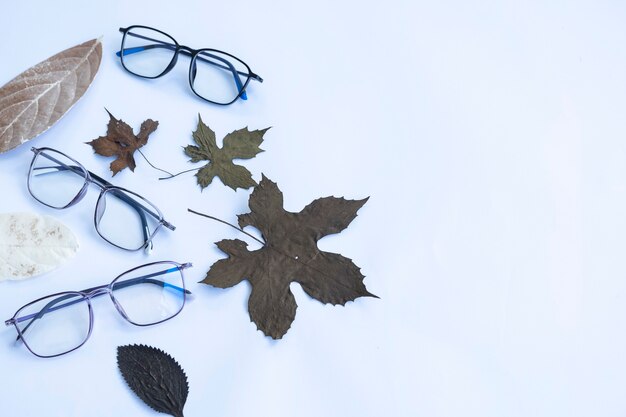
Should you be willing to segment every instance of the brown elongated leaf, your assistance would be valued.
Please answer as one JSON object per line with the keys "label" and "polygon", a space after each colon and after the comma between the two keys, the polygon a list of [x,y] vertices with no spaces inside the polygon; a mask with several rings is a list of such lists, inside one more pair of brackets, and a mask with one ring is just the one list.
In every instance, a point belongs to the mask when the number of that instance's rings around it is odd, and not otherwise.
{"label": "brown elongated leaf", "polygon": [[363,296],[375,296],[366,289],[360,269],[350,259],[338,254],[321,251],[317,246],[318,240],[327,235],[341,232],[348,226],[368,199],[356,200],[347,200],[343,198],[328,197],[315,200],[298,213],[287,212],[283,207],[283,196],[276,183],[263,176],[261,182],[256,186],[249,199],[250,213],[238,215],[239,227],[253,226],[260,231],[265,242],[263,248],[253,251],[247,250],[247,243],[237,239],[220,241],[215,244],[229,256],[213,264],[202,282],[219,288],[231,287],[246,279],[251,283],[252,289],[248,302],[249,317],[266,335],[278,340],[287,332],[295,318],[297,305],[289,286],[291,282],[298,282],[307,294],[323,303],[343,304]]}
{"label": "brown elongated leaf", "polygon": [[145,120],[141,125],[139,134],[135,135],[132,128],[127,124],[121,120],[116,118],[107,110],[110,117],[107,127],[107,135],[99,137],[87,143],[93,147],[95,153],[107,157],[116,156],[116,159],[109,165],[114,177],[120,171],[128,167],[133,173],[136,166],[133,153],[147,143],[149,135],[157,129],[159,122],[151,119]]}
{"label": "brown elongated leaf", "polygon": [[194,140],[198,146],[189,145],[184,148],[184,152],[189,156],[194,163],[204,160],[210,161],[196,173],[197,181],[202,189],[206,188],[217,175],[223,183],[234,190],[238,188],[247,189],[257,184],[252,178],[252,174],[244,167],[233,163],[233,159],[251,159],[263,150],[259,147],[263,140],[263,136],[269,128],[251,131],[246,128],[233,131],[224,137],[222,149],[217,146],[215,133],[204,123],[199,115],[198,127],[193,133]]}
{"label": "brown elongated leaf", "polygon": [[117,347],[117,362],[122,375],[130,388],[141,400],[157,412],[169,414],[175,417],[183,417],[183,409],[187,399],[189,389],[186,375],[181,367],[171,356],[159,349],[143,345],[127,345]]}
{"label": "brown elongated leaf", "polygon": [[63,51],[32,67],[19,75],[0,88],[0,153],[6,152],[44,132],[57,122],[82,96],[91,84],[98,70],[102,55],[102,42],[98,39],[94,39]]}

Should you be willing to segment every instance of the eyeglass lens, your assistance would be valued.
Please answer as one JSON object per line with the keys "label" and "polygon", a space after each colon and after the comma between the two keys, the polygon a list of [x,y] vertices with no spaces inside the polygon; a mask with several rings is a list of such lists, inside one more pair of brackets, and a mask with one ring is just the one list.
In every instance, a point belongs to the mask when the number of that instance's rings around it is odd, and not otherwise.
{"label": "eyeglass lens", "polygon": [[97,232],[107,241],[124,249],[135,250],[142,248],[160,225],[161,218],[157,208],[136,194],[116,188],[111,188],[102,193],[97,203],[95,219]]}
{"label": "eyeglass lens", "polygon": [[64,208],[77,197],[85,185],[87,176],[86,171],[74,161],[62,154],[52,151],[42,151],[35,155],[28,178],[28,184],[30,192],[37,200],[49,206],[56,208]]}
{"label": "eyeglass lens", "polygon": [[203,50],[196,55],[191,63],[190,82],[195,93],[214,102],[222,104],[226,104],[234,100],[242,89],[248,75],[248,70],[242,62],[235,58],[214,50]]}
{"label": "eyeglass lens", "polygon": [[81,293],[65,293],[48,297],[30,304],[19,310],[16,316],[16,325],[23,341],[34,354],[45,357],[58,355],[72,350],[84,343],[88,339],[91,323],[88,301]]}
{"label": "eyeglass lens", "polygon": [[140,76],[152,78],[161,75],[167,68],[174,58],[176,53],[176,41],[172,38],[158,31],[150,29],[136,27],[127,31],[123,39],[121,58],[125,68],[129,71]]}
{"label": "eyeglass lens", "polygon": [[156,264],[144,266],[128,272],[116,279],[112,286],[113,296],[130,322],[139,325],[146,325],[155,324],[173,317],[182,310],[185,300],[185,293],[182,273],[179,267],[173,264]]}

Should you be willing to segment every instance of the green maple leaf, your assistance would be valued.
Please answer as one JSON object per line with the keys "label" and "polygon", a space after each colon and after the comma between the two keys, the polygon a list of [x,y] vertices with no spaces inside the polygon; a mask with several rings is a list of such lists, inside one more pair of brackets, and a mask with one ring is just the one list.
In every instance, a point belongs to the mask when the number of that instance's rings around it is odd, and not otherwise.
{"label": "green maple leaf", "polygon": [[251,173],[244,166],[233,164],[233,159],[251,159],[263,150],[259,147],[263,140],[263,136],[268,129],[249,131],[247,127],[242,129],[236,130],[226,135],[223,140],[223,148],[217,146],[215,133],[204,123],[199,115],[198,127],[193,133],[194,140],[198,146],[189,145],[184,148],[185,153],[194,163],[206,160],[210,161],[196,173],[197,181],[203,190],[213,181],[214,177],[219,177],[223,184],[235,190],[239,188],[247,189],[256,185]]}

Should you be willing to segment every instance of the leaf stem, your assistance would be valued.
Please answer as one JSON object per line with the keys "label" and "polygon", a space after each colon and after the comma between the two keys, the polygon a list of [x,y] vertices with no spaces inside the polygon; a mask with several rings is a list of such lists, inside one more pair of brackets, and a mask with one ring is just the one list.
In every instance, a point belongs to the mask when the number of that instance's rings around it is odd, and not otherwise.
{"label": "leaf stem", "polygon": [[200,170],[202,168],[193,168],[188,170],[182,171],[176,174],[172,174],[168,172],[167,173],[171,176],[167,177],[162,177],[158,179],[160,180],[165,180],[173,178],[177,176],[188,172]]}
{"label": "leaf stem", "polygon": [[174,176],[170,172],[163,169],[157,167],[150,162],[140,149],[137,149],[137,150],[151,167],[155,169],[168,174],[171,176]]}
{"label": "leaf stem", "polygon": [[234,225],[218,218],[214,217],[213,216],[201,213],[188,208],[188,211],[197,215],[209,218],[210,219],[220,222],[229,226],[245,234],[250,237],[264,246],[265,246],[265,242],[259,239],[253,235]]}

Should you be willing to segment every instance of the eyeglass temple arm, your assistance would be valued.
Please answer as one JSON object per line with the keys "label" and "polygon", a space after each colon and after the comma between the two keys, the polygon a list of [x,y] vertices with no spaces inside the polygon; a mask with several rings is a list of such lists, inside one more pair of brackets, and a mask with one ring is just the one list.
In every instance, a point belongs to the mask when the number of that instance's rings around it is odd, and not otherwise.
{"label": "eyeglass temple arm", "polygon": [[[56,306],[55,305],[69,298],[76,297],[76,294],[67,294],[51,301],[42,308],[39,312],[5,321],[6,326],[32,319],[34,319],[20,332],[25,333],[28,328],[33,324],[35,320],[42,318],[47,313],[82,302],[85,298],[78,298],[67,303]],[[113,289],[120,289],[144,283],[148,283],[158,285],[164,288],[171,288],[177,291],[183,292],[186,294],[193,294],[188,290],[156,279],[152,279],[152,277],[176,271],[186,266],[184,265],[180,267],[171,268],[167,270],[123,281],[113,286]],[[107,284],[82,290],[81,293],[91,293],[98,290],[106,288],[111,284]],[[97,292],[90,297],[94,298],[103,295],[108,292]],[[16,340],[20,338],[19,334]]]}
{"label": "eyeglass temple arm", "polygon": [[[118,198],[133,207],[137,211],[141,218],[144,231],[144,237],[147,241],[149,237],[149,230],[146,218],[144,212],[149,214],[158,221],[162,223],[166,227],[171,230],[176,230],[175,226],[161,218],[161,216],[145,207],[124,194],[119,192],[115,189],[109,191]],[[114,187],[112,184],[90,171],[87,171],[92,179],[106,187]]]}
{"label": "eyeglass temple arm", "polygon": [[[171,288],[178,291],[183,292],[186,294],[193,294],[188,290],[180,287],[157,279],[151,279],[154,277],[181,270],[191,266],[191,263],[181,265],[161,271],[126,280],[114,284],[112,288],[113,290],[120,289],[143,283],[149,283],[158,285],[164,288]],[[84,290],[81,292],[89,292],[103,287],[95,287],[97,288]]]}
{"label": "eyeglass temple arm", "polygon": [[[120,51],[116,52],[116,56],[120,57],[122,54],[127,55],[143,51],[143,50],[157,48],[162,47],[160,48],[176,49],[176,45],[160,40],[133,33],[127,33],[127,35],[158,43],[153,45],[148,45],[130,48],[125,48]],[[258,75],[254,73],[247,73],[236,70],[227,60],[226,62],[229,67],[223,66],[218,63],[206,60],[202,58],[196,58],[213,65],[225,69],[229,69],[240,75],[249,76],[257,81],[262,83],[263,79]],[[179,52],[188,56],[192,56],[191,52],[185,49],[180,49]],[[124,33],[126,30],[120,27],[120,32]]]}
{"label": "eyeglass temple arm", "polygon": [[[64,296],[59,297],[51,301],[42,308],[39,312],[35,313],[25,316],[13,319],[12,322],[9,319],[9,323],[5,322],[7,325],[19,323],[27,320],[32,319],[32,321],[25,326],[21,331],[23,334],[35,321],[35,320],[39,319],[49,312],[51,312],[67,306],[73,305],[84,300],[84,298],[80,298],[71,302],[54,307],[54,305],[65,300],[69,298],[76,297],[76,294],[69,294]],[[19,333],[16,339],[17,340],[21,339]]]}

